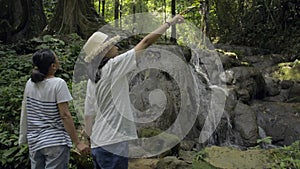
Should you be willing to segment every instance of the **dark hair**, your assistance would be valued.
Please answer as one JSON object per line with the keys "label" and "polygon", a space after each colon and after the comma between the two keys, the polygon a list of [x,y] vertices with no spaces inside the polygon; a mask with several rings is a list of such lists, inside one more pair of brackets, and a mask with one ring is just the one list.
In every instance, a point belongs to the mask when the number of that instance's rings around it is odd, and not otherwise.
{"label": "dark hair", "polygon": [[48,73],[50,67],[52,63],[55,63],[55,55],[53,51],[49,49],[43,49],[39,50],[33,54],[32,61],[34,68],[32,71],[31,77],[31,81],[32,81],[35,83],[43,81]]}

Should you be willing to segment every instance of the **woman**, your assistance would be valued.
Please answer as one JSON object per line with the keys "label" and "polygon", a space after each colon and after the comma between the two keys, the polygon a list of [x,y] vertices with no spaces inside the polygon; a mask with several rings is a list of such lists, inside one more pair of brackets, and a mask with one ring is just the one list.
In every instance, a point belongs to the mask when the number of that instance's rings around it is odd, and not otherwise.
{"label": "woman", "polygon": [[89,80],[88,80],[85,104],[85,124],[87,135],[89,135],[91,141],[92,155],[96,169],[128,169],[128,141],[131,140],[137,139],[137,135],[132,112],[130,105],[128,81],[126,77],[127,73],[136,69],[136,57],[140,57],[141,52],[152,44],[171,26],[184,21],[183,17],[181,15],[177,15],[169,22],[167,22],[145,37],[132,49],[120,55],[118,53],[118,48],[114,45],[118,40],[118,36],[109,39],[107,35],[101,32],[95,32],[87,41],[83,48],[86,54],[85,60],[88,64]]}
{"label": "woman", "polygon": [[89,146],[86,145],[79,141],[71,114],[68,107],[68,102],[72,100],[72,98],[65,81],[61,78],[55,77],[55,73],[59,66],[59,62],[57,57],[54,52],[48,49],[42,49],[33,54],[32,60],[34,68],[31,75],[31,78],[27,81],[25,89],[21,115],[19,145],[28,143],[31,163],[31,169],[45,169],[49,168],[54,169],[67,169],[70,153],[70,149],[72,145],[71,139],[79,151],[85,153],[89,150]]}

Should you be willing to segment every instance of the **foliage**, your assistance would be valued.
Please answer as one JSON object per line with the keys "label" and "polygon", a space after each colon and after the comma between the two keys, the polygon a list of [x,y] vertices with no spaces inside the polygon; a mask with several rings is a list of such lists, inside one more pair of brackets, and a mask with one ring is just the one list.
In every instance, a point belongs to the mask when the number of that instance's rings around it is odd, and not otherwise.
{"label": "foliage", "polygon": [[47,18],[47,20],[50,20],[54,15],[54,11],[56,3],[57,5],[58,0],[46,0],[48,1],[43,1],[44,11],[45,14]]}
{"label": "foliage", "polygon": [[203,149],[197,153],[195,159],[195,160],[199,161],[200,160],[204,160],[205,157],[206,159],[207,155],[207,151],[206,153],[205,149]]}
{"label": "foliage", "polygon": [[279,149],[276,149],[273,154],[275,161],[274,165],[273,163],[273,168],[286,168],[293,169],[300,168],[300,141],[297,141],[292,144],[293,145],[287,146],[285,146]]}
{"label": "foliage", "polygon": [[1,146],[0,154],[1,158],[0,163],[0,168],[12,168],[16,169],[19,168],[23,168],[29,164],[28,151],[28,147],[26,146],[18,147],[18,132],[20,116],[20,109],[23,96],[24,85],[29,77],[28,75],[31,68],[31,64],[28,56],[15,56],[15,51],[7,48],[3,49],[1,48],[0,50],[4,57],[0,57],[0,77],[1,75],[0,84],[0,96],[0,105],[1,117],[0,122],[0,148]]}
{"label": "foliage", "polygon": [[271,144],[272,142],[272,137],[268,136],[267,137],[260,139],[257,140],[257,144],[265,143],[266,144]]}
{"label": "foliage", "polygon": [[[28,146],[18,146],[18,138],[20,115],[24,89],[26,82],[29,78],[32,67],[31,58],[32,53],[21,55],[17,52],[35,51],[44,48],[49,48],[55,51],[59,58],[61,67],[56,76],[63,78],[67,83],[71,91],[72,77],[75,62],[83,44],[83,40],[76,35],[69,35],[61,37],[46,35],[42,37],[38,37],[26,42],[10,45],[12,46],[0,46],[0,89],[1,87],[0,94],[1,95],[0,102],[0,109],[1,113],[0,124],[0,156],[2,157],[0,161],[0,168],[16,169],[21,168],[29,168]],[[74,113],[73,117],[76,123],[79,124],[76,114]],[[73,103],[71,101],[70,108],[71,112],[74,112]],[[70,161],[74,163],[73,168],[74,168],[76,160]],[[22,48],[22,50],[18,49]],[[74,157],[70,158],[74,159]]]}
{"label": "foliage", "polygon": [[192,168],[195,169],[205,168],[206,169],[213,169],[217,168],[213,166],[204,160],[207,156],[207,151],[206,153],[205,149],[200,150],[202,151],[197,152],[197,153],[194,160],[193,160],[192,164]]}

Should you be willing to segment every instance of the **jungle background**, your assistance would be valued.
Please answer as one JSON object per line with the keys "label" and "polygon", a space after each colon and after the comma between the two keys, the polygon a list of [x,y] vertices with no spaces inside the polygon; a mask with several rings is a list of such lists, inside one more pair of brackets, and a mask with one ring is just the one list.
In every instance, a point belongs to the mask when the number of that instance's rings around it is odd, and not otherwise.
{"label": "jungle background", "polygon": [[[266,54],[279,54],[285,58],[286,64],[289,68],[282,66],[274,76],[281,80],[293,80],[299,83],[300,63],[300,0],[294,0],[166,0],[57,0],[0,0],[0,88],[0,148],[0,167],[9,169],[18,168],[29,168],[28,146],[18,146],[18,136],[21,104],[23,97],[24,86],[29,77],[32,69],[31,56],[37,49],[49,48],[55,51],[60,58],[61,66],[57,76],[65,79],[71,88],[74,65],[83,45],[88,37],[102,26],[110,22],[118,20],[112,24],[117,28],[122,28],[122,17],[136,13],[151,12],[159,12],[167,14],[166,18],[188,9],[192,9],[184,15],[185,19],[198,27],[200,31],[208,37],[212,43],[221,48],[220,53],[233,52],[237,56],[243,56],[243,51],[236,46],[250,48]],[[274,168],[296,168],[300,166],[299,142],[294,144],[284,145],[284,150],[280,149],[281,154],[273,152],[274,158]],[[70,164],[70,168],[88,168],[92,165],[90,157],[85,160],[78,160],[78,154],[72,149]],[[192,160],[201,161],[204,157],[205,153],[199,151]],[[174,40],[164,38],[161,42],[175,44]],[[261,142],[272,142],[268,136],[265,140],[258,140],[257,145]],[[72,102],[70,106],[75,119],[77,118]],[[136,37],[136,39],[126,43],[136,43],[142,37]],[[176,33],[176,29],[172,27],[172,33]],[[124,44],[124,48],[131,44]],[[290,67],[296,68],[291,71]]]}

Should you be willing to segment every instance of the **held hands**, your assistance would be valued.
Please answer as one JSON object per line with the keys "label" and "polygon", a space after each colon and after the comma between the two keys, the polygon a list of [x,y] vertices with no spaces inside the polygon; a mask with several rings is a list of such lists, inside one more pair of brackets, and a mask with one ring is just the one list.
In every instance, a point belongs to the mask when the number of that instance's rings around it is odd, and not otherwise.
{"label": "held hands", "polygon": [[90,152],[90,147],[87,145],[81,142],[77,144],[76,147],[80,153],[84,154],[85,155],[89,154]]}

